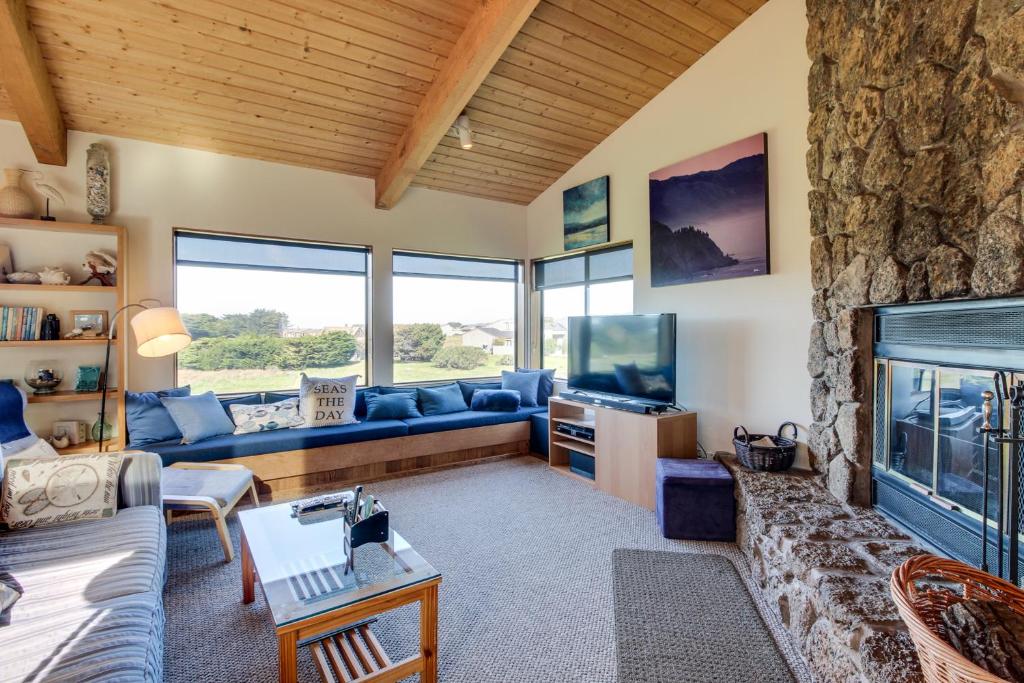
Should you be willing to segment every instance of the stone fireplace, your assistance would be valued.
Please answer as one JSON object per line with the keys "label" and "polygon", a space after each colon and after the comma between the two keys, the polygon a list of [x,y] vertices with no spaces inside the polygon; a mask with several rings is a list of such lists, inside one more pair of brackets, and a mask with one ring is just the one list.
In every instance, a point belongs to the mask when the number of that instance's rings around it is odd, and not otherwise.
{"label": "stone fireplace", "polygon": [[[756,577],[819,680],[919,683],[923,679],[913,645],[888,593],[892,570],[912,555],[935,550],[970,561],[980,545],[978,450],[975,435],[981,386],[987,387],[994,369],[1023,370],[1024,363],[999,354],[964,354],[983,346],[976,337],[963,344],[931,342],[921,335],[949,331],[952,311],[974,307],[979,311],[1024,305],[1009,299],[1024,292],[1024,0],[807,0],[810,118],[807,130],[813,323],[808,354],[812,419],[807,442],[813,472],[751,473],[723,454],[736,479],[738,540]],[[900,519],[935,547],[925,547],[889,523],[878,511]],[[1014,327],[1015,334],[1024,334],[1024,318]]]}
{"label": "stone fireplace", "polygon": [[808,357],[813,422],[808,439],[812,465],[840,501],[868,505],[871,499],[873,350],[871,305],[1006,296],[1024,291],[1024,228],[1021,211],[1024,168],[1024,8],[1022,0],[808,0],[808,52],[813,62],[809,76],[808,170],[813,190],[809,193],[814,322]]}

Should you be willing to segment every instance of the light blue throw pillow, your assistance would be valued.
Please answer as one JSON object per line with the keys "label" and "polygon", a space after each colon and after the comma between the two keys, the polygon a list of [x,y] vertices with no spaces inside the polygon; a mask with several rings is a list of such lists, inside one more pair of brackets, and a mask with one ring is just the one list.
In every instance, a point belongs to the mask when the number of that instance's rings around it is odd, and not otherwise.
{"label": "light blue throw pillow", "polygon": [[523,407],[536,407],[538,404],[538,398],[541,376],[541,372],[518,372],[502,371],[502,379],[501,388],[507,390],[515,390],[519,392],[521,397],[520,405]]}
{"label": "light blue throw pillow", "polygon": [[418,395],[420,408],[424,416],[439,415],[465,411],[469,408],[457,383],[433,387],[424,387],[418,388]]}
{"label": "light blue throw pillow", "polygon": [[178,397],[161,397],[161,401],[181,433],[183,444],[193,444],[216,436],[234,433],[234,424],[226,414],[223,407],[213,391],[194,396]]}
{"label": "light blue throw pillow", "polygon": [[125,392],[127,428],[131,447],[138,447],[173,439],[180,439],[182,434],[161,402],[161,398],[190,396],[191,391],[190,386],[151,392]]}
{"label": "light blue throw pillow", "polygon": [[536,372],[541,374],[538,389],[538,395],[537,402],[539,406],[547,406],[550,398],[554,390],[554,377],[555,369],[517,368],[517,372]]}

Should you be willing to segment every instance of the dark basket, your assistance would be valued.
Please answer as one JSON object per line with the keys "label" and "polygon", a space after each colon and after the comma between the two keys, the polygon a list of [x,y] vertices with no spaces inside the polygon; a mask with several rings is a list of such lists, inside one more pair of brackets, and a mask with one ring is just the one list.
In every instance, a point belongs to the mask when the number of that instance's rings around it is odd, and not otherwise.
{"label": "dark basket", "polygon": [[[749,434],[743,426],[737,426],[734,430],[733,442],[737,457],[742,465],[752,470],[773,472],[786,470],[792,466],[796,455],[796,446],[797,426],[791,422],[785,422],[779,427],[777,435]],[[766,436],[773,442],[774,446],[751,445],[752,442],[757,441]],[[793,438],[786,438],[781,435],[786,426],[792,427]]]}

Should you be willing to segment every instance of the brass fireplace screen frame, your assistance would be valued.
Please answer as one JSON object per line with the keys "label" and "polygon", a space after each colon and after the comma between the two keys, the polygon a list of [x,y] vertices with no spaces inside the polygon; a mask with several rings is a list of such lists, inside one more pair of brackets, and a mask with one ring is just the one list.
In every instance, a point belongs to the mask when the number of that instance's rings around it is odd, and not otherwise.
{"label": "brass fireplace screen frame", "polygon": [[[939,408],[942,397],[942,372],[960,375],[996,373],[990,368],[951,366],[886,358],[875,358],[873,368],[873,384],[874,388],[883,387],[885,394],[881,402],[876,395],[873,405],[873,420],[874,430],[883,425],[883,443],[873,448],[872,465],[897,478],[947,511],[961,513],[980,523],[983,516],[959,502],[939,493],[940,463],[941,416]],[[931,485],[926,485],[896,469],[892,468],[892,446],[891,442],[892,412],[893,370],[897,367],[905,367],[933,372],[932,414],[934,415],[932,429],[932,468]],[[1000,458],[1001,481],[1008,482],[1009,458]],[[1013,383],[1024,378],[1024,370],[1004,370]],[[993,427],[1010,428],[1010,416],[1008,411],[1003,414],[1003,425],[994,424],[995,418],[993,414]],[[991,528],[996,528],[996,519],[989,518],[988,523]],[[880,373],[884,373],[884,383],[879,384]],[[994,453],[997,447],[994,443],[992,447]],[[1003,515],[1010,514],[1007,509]]]}

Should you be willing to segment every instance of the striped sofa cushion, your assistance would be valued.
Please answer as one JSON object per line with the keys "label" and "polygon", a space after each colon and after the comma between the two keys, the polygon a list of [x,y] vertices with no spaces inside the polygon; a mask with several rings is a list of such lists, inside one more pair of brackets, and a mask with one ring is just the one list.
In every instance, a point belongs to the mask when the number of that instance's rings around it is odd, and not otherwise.
{"label": "striped sofa cushion", "polygon": [[9,574],[23,591],[23,597],[11,608],[9,625],[0,627],[0,683],[28,680],[67,681],[123,680],[128,681],[160,681],[162,662],[162,592],[165,576],[166,552],[165,527],[159,507],[145,506],[120,510],[114,518],[39,529],[0,533],[0,573]]}

